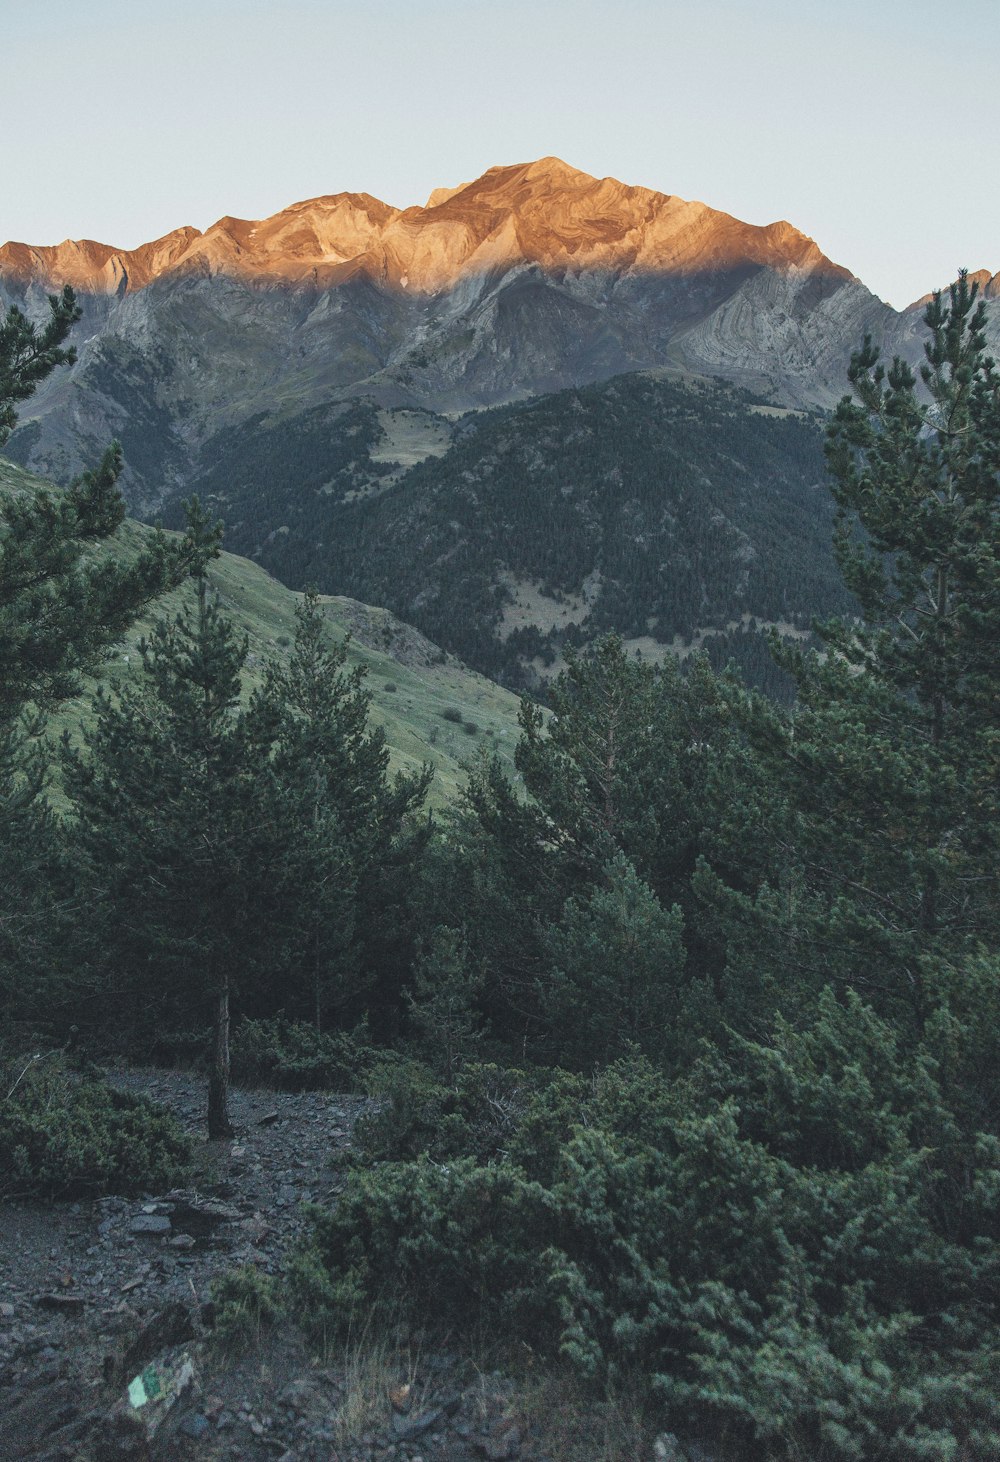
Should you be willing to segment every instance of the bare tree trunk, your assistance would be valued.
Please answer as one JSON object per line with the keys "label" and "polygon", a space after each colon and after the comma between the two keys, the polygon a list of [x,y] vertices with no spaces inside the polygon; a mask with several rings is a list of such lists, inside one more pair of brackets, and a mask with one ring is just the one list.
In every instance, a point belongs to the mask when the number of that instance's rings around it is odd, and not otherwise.
{"label": "bare tree trunk", "polygon": [[229,999],[229,977],[225,975],[219,989],[213,1037],[213,1049],[209,1080],[208,1101],[208,1135],[210,1140],[222,1139],[232,1136],[233,1132],[228,1113],[228,1096],[230,1073],[230,1053],[229,1044],[230,1022]]}

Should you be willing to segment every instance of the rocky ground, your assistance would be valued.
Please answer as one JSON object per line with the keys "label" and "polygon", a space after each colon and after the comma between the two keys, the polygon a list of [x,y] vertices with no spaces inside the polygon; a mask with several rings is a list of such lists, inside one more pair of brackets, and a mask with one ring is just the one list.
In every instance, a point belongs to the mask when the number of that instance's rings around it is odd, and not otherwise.
{"label": "rocky ground", "polygon": [[[249,1335],[239,1347],[222,1347],[212,1329],[211,1281],[241,1265],[274,1275],[306,1222],[301,1203],[336,1199],[340,1164],[363,1100],[329,1094],[236,1090],[230,1105],[237,1136],[229,1143],[199,1143],[195,1177],[188,1188],[131,1199],[113,1197],[73,1203],[0,1203],[0,1458],[79,1462],[83,1459],[183,1459],[300,1462],[469,1462],[483,1457],[541,1459],[548,1455],[543,1429],[519,1408],[513,1387],[500,1373],[483,1374],[453,1353],[427,1349],[418,1337],[397,1337],[392,1344],[366,1335],[317,1356],[289,1325]],[[204,1084],[189,1073],[119,1069],[109,1074],[116,1086],[163,1102],[197,1136],[203,1124]]]}

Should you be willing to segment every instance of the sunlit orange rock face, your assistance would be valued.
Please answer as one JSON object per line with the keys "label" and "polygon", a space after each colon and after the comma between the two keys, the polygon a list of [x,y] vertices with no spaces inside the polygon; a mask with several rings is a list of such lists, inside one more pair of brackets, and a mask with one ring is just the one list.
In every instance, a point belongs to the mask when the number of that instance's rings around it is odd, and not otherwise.
{"label": "sunlit orange rock face", "polygon": [[231,276],[253,282],[310,283],[324,289],[361,274],[386,287],[434,295],[470,277],[499,276],[521,265],[534,265],[556,276],[596,271],[685,275],[756,266],[807,271],[841,283],[853,276],[825,258],[814,242],[785,222],[756,228],[701,204],[580,172],[552,157],[532,163],[492,168],[473,183],[433,193],[424,208],[395,209],[366,194],[335,194],[296,204],[267,219],[254,222],[225,216],[204,232],[185,227],[132,251],[84,240],[42,248],[12,242],[0,248],[0,275],[98,294],[131,293],[174,271]]}
{"label": "sunlit orange rock face", "polygon": [[342,193],[306,200],[260,221],[223,217],[203,232],[187,226],[132,251],[86,240],[41,247],[14,242],[0,246],[0,311],[12,302],[43,319],[46,293],[68,282],[76,289],[82,312],[75,364],[41,384],[6,451],[35,470],[62,480],[92,462],[95,444],[117,436],[124,443],[129,500],[153,511],[170,491],[188,489],[233,431],[264,414],[284,420],[358,400],[451,415],[644,370],[722,378],[788,407],[831,406],[844,392],[850,353],[869,332],[886,351],[921,357],[919,311],[896,313],[788,222],[754,227],[697,202],[585,174],[552,157],[490,169],[473,182],[434,191],[423,207],[397,209],[365,193]]}

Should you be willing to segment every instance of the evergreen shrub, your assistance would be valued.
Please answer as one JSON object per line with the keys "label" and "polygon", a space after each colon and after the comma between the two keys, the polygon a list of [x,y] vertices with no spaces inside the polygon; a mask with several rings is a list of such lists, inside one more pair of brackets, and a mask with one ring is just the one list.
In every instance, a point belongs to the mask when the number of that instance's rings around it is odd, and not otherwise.
{"label": "evergreen shrub", "polygon": [[357,1091],[373,1058],[365,1021],[350,1031],[319,1032],[314,1025],[278,1017],[271,1019],[244,1019],[234,1029],[231,1045],[231,1075],[235,1082],[251,1086],[266,1085],[289,1091],[324,1089],[346,1092]]}
{"label": "evergreen shrub", "polygon": [[[542,1084],[466,1068],[450,1092],[401,1069],[367,1135],[366,1155],[383,1159],[354,1170],[334,1212],[315,1210],[313,1240],[291,1268],[293,1290],[314,1325],[333,1330],[358,1310],[386,1303],[461,1331],[480,1326],[563,1356],[590,1383],[607,1387],[635,1377],[675,1429],[711,1432],[739,1457],[824,1459],[983,1459],[1000,1455],[1000,1405],[995,1386],[1000,1267],[1000,1143],[963,1130],[950,1107],[938,1052],[928,1046],[903,1054],[893,1030],[858,999],[824,993],[805,1029],[778,1022],[767,1042],[735,1041],[726,1057],[710,1048],[685,1076],[671,1079],[640,1057],[623,1059],[594,1079],[561,1074]],[[495,1090],[519,1092],[503,1123],[484,1141],[480,1116]]]}
{"label": "evergreen shrub", "polygon": [[366,1090],[372,1098],[372,1107],[357,1120],[354,1136],[354,1159],[362,1166],[384,1161],[408,1161],[426,1153],[436,1162],[469,1155],[486,1164],[502,1153],[512,1133],[517,1129],[542,1077],[488,1063],[468,1063],[458,1072],[453,1083],[443,1082],[435,1071],[419,1061],[388,1054],[374,1064],[366,1080]]}
{"label": "evergreen shrub", "polygon": [[190,1156],[190,1144],[174,1117],[144,1098],[118,1092],[97,1077],[81,1077],[68,1070],[63,1057],[52,1055],[6,1061],[0,1069],[0,1196],[67,1197],[163,1190],[179,1183]]}
{"label": "evergreen shrub", "polygon": [[263,1330],[274,1325],[281,1319],[283,1310],[274,1280],[250,1266],[229,1271],[212,1281],[211,1290],[215,1313],[212,1335],[213,1348],[224,1351],[237,1351],[260,1339]]}

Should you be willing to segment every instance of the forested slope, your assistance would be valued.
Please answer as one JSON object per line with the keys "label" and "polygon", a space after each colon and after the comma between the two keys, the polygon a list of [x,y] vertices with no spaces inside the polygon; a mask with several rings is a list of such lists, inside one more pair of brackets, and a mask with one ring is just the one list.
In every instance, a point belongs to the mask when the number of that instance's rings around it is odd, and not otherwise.
{"label": "forested slope", "polygon": [[608,631],[678,649],[700,630],[720,631],[754,620],[805,629],[813,615],[851,609],[829,551],[832,510],[825,488],[821,432],[815,419],[764,409],[749,396],[718,382],[691,383],[633,374],[599,385],[465,416],[453,425],[450,450],[392,472],[377,411],[369,403],[317,410],[295,419],[257,419],[248,430],[220,435],[198,487],[227,520],[229,542],[295,588],[314,580],[322,589],[385,605],[477,668],[508,682],[523,683],[565,647]]}

